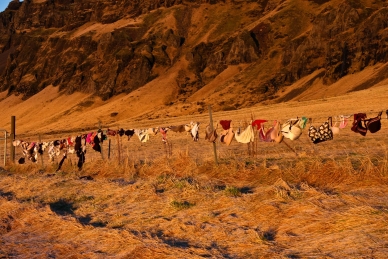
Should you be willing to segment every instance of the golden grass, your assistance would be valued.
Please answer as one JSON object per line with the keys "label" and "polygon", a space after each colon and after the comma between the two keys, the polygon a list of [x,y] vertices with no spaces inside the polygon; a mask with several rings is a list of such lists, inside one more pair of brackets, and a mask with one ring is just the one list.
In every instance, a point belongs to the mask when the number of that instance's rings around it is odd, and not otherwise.
{"label": "golden grass", "polygon": [[388,166],[388,158],[386,152],[373,154],[367,151],[335,157],[317,156],[294,157],[279,159],[275,152],[264,157],[238,156],[230,152],[221,159],[217,167],[211,159],[199,159],[185,150],[176,150],[171,157],[162,156],[151,159],[140,159],[129,155],[123,156],[120,165],[115,157],[110,160],[98,158],[86,164],[82,171],[78,171],[74,162],[66,161],[61,171],[54,173],[55,165],[9,165],[0,173],[0,228],[1,256],[24,258],[27,254],[33,258],[57,257],[82,258],[204,258],[368,258],[372,253],[374,258],[384,258],[388,250],[386,223],[388,216]]}

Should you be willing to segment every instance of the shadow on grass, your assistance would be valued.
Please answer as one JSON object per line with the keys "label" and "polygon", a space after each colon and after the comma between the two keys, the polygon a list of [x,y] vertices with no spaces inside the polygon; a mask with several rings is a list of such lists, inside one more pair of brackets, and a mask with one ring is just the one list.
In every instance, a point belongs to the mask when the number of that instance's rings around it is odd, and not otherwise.
{"label": "shadow on grass", "polygon": [[137,181],[133,180],[128,181],[122,178],[117,178],[119,179],[113,179],[109,181],[117,184],[120,186],[126,186],[135,184],[136,182]]}
{"label": "shadow on grass", "polygon": [[86,225],[92,226],[95,227],[106,227],[107,225],[107,223],[99,221],[95,222],[92,222],[92,217],[91,219],[90,215],[88,215],[84,217],[77,217],[77,219],[81,224],[85,226]]}
{"label": "shadow on grass", "polygon": [[243,194],[252,194],[253,192],[253,191],[252,187],[245,186],[245,187],[240,188],[240,192]]}
{"label": "shadow on grass", "polygon": [[262,241],[268,241],[270,242],[275,241],[277,233],[277,230],[273,228],[269,228],[269,229],[265,231],[261,231],[261,230],[257,228],[256,231]]}
{"label": "shadow on grass", "polygon": [[188,241],[176,239],[166,239],[162,241],[164,242],[164,243],[170,246],[180,248],[189,248],[190,246]]}
{"label": "shadow on grass", "polygon": [[12,192],[3,192],[1,189],[0,191],[0,197],[2,197],[9,201],[10,201],[15,198],[15,194]]}
{"label": "shadow on grass", "polygon": [[74,209],[73,203],[71,203],[65,200],[61,199],[57,201],[49,204],[51,210],[58,215],[64,216],[69,215],[74,215]]}
{"label": "shadow on grass", "polygon": [[79,223],[85,226],[86,225],[96,227],[106,227],[107,223],[106,222],[98,221],[93,221],[93,219],[90,215],[82,216],[76,216],[74,212],[76,208],[73,203],[68,201],[64,199],[61,199],[57,201],[49,204],[51,211],[52,211],[58,215],[63,216],[71,216],[77,219]]}
{"label": "shadow on grass", "polygon": [[[253,188],[248,186],[245,186],[240,188],[236,187],[233,187],[235,190],[241,194],[250,194],[254,193],[253,190]],[[225,185],[214,185],[213,188],[216,191],[224,191],[231,187],[229,185],[229,187]]]}

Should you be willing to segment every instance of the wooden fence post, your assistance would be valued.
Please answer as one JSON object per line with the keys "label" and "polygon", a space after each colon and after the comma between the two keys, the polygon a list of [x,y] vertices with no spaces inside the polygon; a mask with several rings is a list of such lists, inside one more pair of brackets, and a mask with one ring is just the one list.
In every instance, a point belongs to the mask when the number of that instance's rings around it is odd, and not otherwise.
{"label": "wooden fence post", "polygon": [[120,142],[120,138],[119,134],[116,134],[117,138],[117,142],[118,154],[118,162],[120,165],[121,161],[121,149]]}
{"label": "wooden fence post", "polygon": [[[213,127],[212,111],[210,104],[208,107],[209,111],[210,123],[210,128],[213,133],[214,128]],[[218,165],[218,160],[216,147],[216,143],[214,140],[213,144],[213,148],[215,160],[216,165]]]}
{"label": "wooden fence post", "polygon": [[6,152],[7,148],[7,138],[8,136],[7,131],[4,131],[5,135],[4,133],[5,136],[4,137],[5,146],[4,144],[4,166],[6,165],[6,161],[7,151]]}
{"label": "wooden fence post", "polygon": [[[44,167],[43,155],[40,155],[41,160],[42,168]],[[41,139],[41,135],[39,133],[39,143],[42,143]]]}
{"label": "wooden fence post", "polygon": [[11,116],[11,133],[10,137],[11,139],[10,158],[12,163],[16,162],[15,161],[15,146],[13,144],[14,139],[15,141],[16,136],[15,131],[16,133],[16,118],[15,116]]}
{"label": "wooden fence post", "polygon": [[108,142],[108,159],[110,159],[111,143],[111,139],[109,139]]}
{"label": "wooden fence post", "polygon": [[99,121],[98,126],[99,124],[98,134],[101,134],[100,146],[101,150],[101,158],[104,159],[103,152],[103,136],[104,138],[103,132],[101,128],[101,121]]}

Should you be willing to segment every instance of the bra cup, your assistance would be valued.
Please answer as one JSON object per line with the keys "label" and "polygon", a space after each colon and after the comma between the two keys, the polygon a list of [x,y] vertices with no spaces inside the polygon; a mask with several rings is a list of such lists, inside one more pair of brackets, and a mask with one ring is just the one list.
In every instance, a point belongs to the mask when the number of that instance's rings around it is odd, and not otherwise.
{"label": "bra cup", "polygon": [[273,129],[270,134],[270,136],[271,140],[277,143],[283,142],[282,141],[284,136],[283,135],[281,131],[280,130],[280,123],[277,121],[276,121],[273,127]]}
{"label": "bra cup", "polygon": [[209,139],[210,142],[215,142],[218,136],[218,133],[217,135],[216,130],[214,130],[211,134],[210,138]]}
{"label": "bra cup", "polygon": [[296,140],[300,137],[301,133],[302,133],[300,129],[298,130],[300,131],[296,130],[288,132],[282,132],[282,133],[284,137],[289,139],[292,140]]}
{"label": "bra cup", "polygon": [[300,136],[302,134],[302,130],[301,129],[297,123],[295,123],[291,126],[291,130],[290,127],[290,122],[286,122],[288,123],[283,124],[282,129],[282,131],[281,131],[284,137],[289,139],[292,140],[297,140]]}
{"label": "bra cup", "polygon": [[339,126],[339,128],[343,129],[344,128],[346,127],[348,123],[348,119],[346,118],[342,120]]}
{"label": "bra cup", "polygon": [[228,146],[230,145],[234,137],[235,132],[234,134],[233,128],[230,128],[229,127],[228,132],[224,140],[225,144]]}
{"label": "bra cup", "polygon": [[366,122],[366,127],[371,133],[375,133],[381,129],[381,114],[383,113],[379,113],[379,115],[377,117],[370,119]]}
{"label": "bra cup", "polygon": [[280,123],[278,122],[276,122],[274,126],[272,131],[271,132],[271,136],[270,134],[271,139],[275,141],[276,143],[276,139],[280,137],[278,136],[282,136],[283,138],[283,136],[280,131]]}
{"label": "bra cup", "polygon": [[288,138],[291,140],[296,140],[300,137],[291,133],[288,135]]}
{"label": "bra cup", "polygon": [[283,134],[280,133],[274,140],[276,143],[281,143],[282,142],[284,137]]}
{"label": "bra cup", "polygon": [[337,135],[341,132],[340,131],[339,127],[333,126],[332,128],[331,126],[331,130],[333,134],[333,135]]}
{"label": "bra cup", "polygon": [[298,127],[292,127],[291,130],[290,138],[291,140],[295,140],[297,139],[301,136],[302,132],[302,130]]}
{"label": "bra cup", "polygon": [[185,131],[189,132],[192,128],[192,126],[190,125],[184,125],[184,127]]}
{"label": "bra cup", "polygon": [[375,133],[381,129],[381,124],[380,120],[376,121],[373,121],[375,122],[369,123],[367,124],[367,128],[371,133]]}
{"label": "bra cup", "polygon": [[282,131],[282,134],[284,138],[290,138],[291,133],[290,132],[286,132]]}
{"label": "bra cup", "polygon": [[283,125],[281,132],[284,137],[289,138],[290,132],[290,130],[289,125]]}
{"label": "bra cup", "polygon": [[206,136],[205,135],[205,140],[208,140],[210,142],[215,142],[218,136],[217,132],[216,131],[217,128],[212,131],[211,130],[210,125],[207,125],[205,134]]}
{"label": "bra cup", "polygon": [[235,134],[232,128],[227,129],[229,130],[225,130],[221,133],[220,138],[220,142],[227,145],[228,146],[230,145],[234,137],[234,133]]}
{"label": "bra cup", "polygon": [[279,128],[275,126],[271,132],[270,136],[272,140],[275,140],[279,133]]}

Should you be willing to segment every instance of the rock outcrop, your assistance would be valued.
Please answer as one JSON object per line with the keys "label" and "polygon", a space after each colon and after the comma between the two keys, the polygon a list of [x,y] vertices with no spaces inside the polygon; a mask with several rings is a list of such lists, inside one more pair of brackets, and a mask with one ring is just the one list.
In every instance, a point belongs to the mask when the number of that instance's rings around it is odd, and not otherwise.
{"label": "rock outcrop", "polygon": [[[279,90],[307,75],[324,68],[323,79],[326,84],[331,84],[343,76],[363,70],[366,66],[388,61],[388,3],[382,1],[368,2],[344,0],[340,1],[314,0],[306,1],[276,0],[150,0],[146,1],[130,0],[100,1],[92,0],[27,0],[22,2],[12,1],[4,12],[0,13],[0,90],[23,95],[26,99],[50,85],[58,86],[61,91],[70,94],[76,91],[95,93],[106,100],[117,94],[131,92],[164,74],[182,59],[186,60],[187,66],[182,67],[175,82],[179,89],[177,97],[185,99],[210,82],[230,65],[248,64],[249,68],[239,76],[240,87],[255,94],[255,102],[275,97]],[[275,60],[270,72],[259,69],[269,60]]]}

